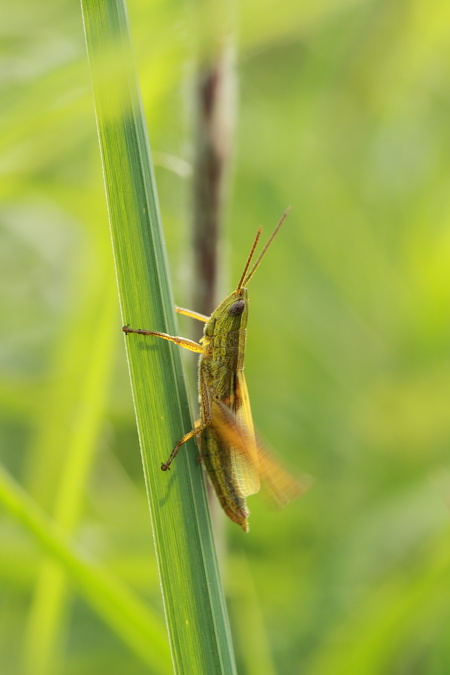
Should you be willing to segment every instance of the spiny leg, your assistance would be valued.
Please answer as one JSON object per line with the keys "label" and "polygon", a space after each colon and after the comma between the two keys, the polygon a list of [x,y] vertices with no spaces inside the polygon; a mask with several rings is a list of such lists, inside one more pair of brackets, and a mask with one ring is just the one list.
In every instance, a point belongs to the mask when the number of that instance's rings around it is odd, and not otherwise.
{"label": "spiny leg", "polygon": [[181,446],[193,437],[198,434],[202,432],[210,423],[210,419],[209,419],[183,436],[175,445],[168,460],[161,464],[161,470],[166,471],[170,469],[170,465],[178,453]]}
{"label": "spiny leg", "polygon": [[[201,423],[185,435],[176,443],[168,460],[161,464],[161,470],[167,471],[182,445],[196,435],[200,433],[210,424],[212,417],[210,396],[208,388],[203,377],[200,382],[201,392]],[[204,349],[202,345],[188,339],[169,335],[164,333],[142,329],[132,329],[127,325],[123,327],[123,332],[127,333],[135,333],[143,335],[152,335],[173,342],[186,349],[199,353],[203,353]]]}
{"label": "spiny leg", "polygon": [[134,333],[144,335],[150,335],[158,337],[173,342],[178,345],[182,347],[191,351],[199,353],[203,353],[204,349],[201,345],[197,343],[186,338],[175,336],[171,336],[167,334],[160,332],[153,331],[142,329],[132,329],[127,325],[122,328],[123,332],[127,334]]}
{"label": "spiny leg", "polygon": [[196,427],[182,437],[175,445],[168,460],[161,464],[161,470],[166,471],[170,469],[170,465],[178,453],[182,445],[193,437],[199,434],[210,425],[212,418],[212,406],[210,394],[204,378],[200,378],[201,404],[201,419]]}

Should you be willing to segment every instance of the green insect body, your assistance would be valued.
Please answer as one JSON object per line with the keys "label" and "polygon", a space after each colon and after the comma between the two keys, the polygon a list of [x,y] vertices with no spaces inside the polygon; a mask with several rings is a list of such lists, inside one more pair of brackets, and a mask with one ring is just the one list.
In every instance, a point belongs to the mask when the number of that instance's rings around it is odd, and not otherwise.
{"label": "green insect body", "polygon": [[305,490],[306,482],[302,485],[291,477],[258,443],[255,436],[246,382],[243,370],[246,344],[246,333],[248,318],[248,293],[246,287],[287,215],[289,208],[285,213],[250,271],[248,269],[261,233],[259,229],[237,288],[217,308],[210,317],[186,309],[176,308],[178,312],[205,323],[204,334],[199,343],[184,338],[163,333],[124,326],[124,332],[155,336],[175,343],[182,347],[200,354],[199,367],[199,385],[200,419],[194,428],[186,434],[176,443],[168,460],[160,466],[163,471],[168,470],[180,447],[192,437],[197,436],[200,441],[200,456],[222,507],[229,518],[248,532],[248,521],[249,511],[246,504],[246,497],[259,491],[261,479],[273,501],[282,506]]}

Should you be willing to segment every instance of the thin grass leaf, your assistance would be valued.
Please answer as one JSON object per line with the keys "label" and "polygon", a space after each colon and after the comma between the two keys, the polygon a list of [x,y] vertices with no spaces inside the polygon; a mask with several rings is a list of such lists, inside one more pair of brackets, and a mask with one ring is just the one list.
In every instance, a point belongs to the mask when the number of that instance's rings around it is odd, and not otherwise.
{"label": "thin grass leaf", "polygon": [[49,519],[34,501],[20,488],[6,471],[0,465],[0,502],[35,538],[48,554],[63,566],[67,573],[78,586],[86,599],[112,628],[148,665],[154,672],[161,673],[169,672],[169,658],[163,632],[158,618],[153,616],[148,608],[143,606],[120,581],[85,553],[74,549],[63,530],[53,521]]}
{"label": "thin grass leaf", "polygon": [[[78,326],[71,325],[69,330],[62,335],[62,356],[58,358],[59,371],[65,375],[55,379],[53,389],[41,418],[32,465],[37,468],[40,458],[45,467],[57,465],[50,473],[58,487],[51,486],[54,503],[51,508],[54,520],[69,534],[76,530],[92,463],[98,443],[98,435],[103,416],[116,342],[113,328],[117,320],[117,303],[112,287],[105,289],[102,282],[98,288],[91,288],[91,298],[85,297],[85,311],[77,314]],[[37,577],[26,630],[23,654],[24,672],[33,675],[43,675],[55,669],[54,664],[66,625],[66,607],[68,589],[65,571],[51,559],[45,559],[41,566]],[[39,467],[34,481],[29,481],[35,493],[42,496],[42,480],[46,486],[47,481]],[[97,326],[95,334],[88,337],[84,322]],[[85,283],[94,281],[90,277]],[[59,462],[53,460],[62,457]],[[64,395],[69,390],[70,396]]]}
{"label": "thin grass leaf", "polygon": [[[235,673],[233,650],[224,600],[220,582],[202,476],[194,443],[181,452],[170,474],[161,474],[160,465],[167,458],[174,443],[192,426],[178,348],[168,344],[160,344],[142,336],[129,336],[126,341],[137,421],[155,543],[175,672],[183,673]],[[92,75],[96,112],[123,321],[137,328],[149,328],[175,334],[176,328],[158,205],[148,142],[129,41],[125,6],[118,0],[107,2],[84,0],[82,4],[89,57]]]}

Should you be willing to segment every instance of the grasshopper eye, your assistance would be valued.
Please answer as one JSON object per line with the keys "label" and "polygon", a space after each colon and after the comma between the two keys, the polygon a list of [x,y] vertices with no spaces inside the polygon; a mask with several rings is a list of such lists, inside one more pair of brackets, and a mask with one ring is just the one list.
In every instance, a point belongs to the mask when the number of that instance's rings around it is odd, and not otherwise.
{"label": "grasshopper eye", "polygon": [[238,300],[231,305],[228,310],[228,314],[231,316],[240,316],[243,312],[245,308],[245,301],[241,300]]}

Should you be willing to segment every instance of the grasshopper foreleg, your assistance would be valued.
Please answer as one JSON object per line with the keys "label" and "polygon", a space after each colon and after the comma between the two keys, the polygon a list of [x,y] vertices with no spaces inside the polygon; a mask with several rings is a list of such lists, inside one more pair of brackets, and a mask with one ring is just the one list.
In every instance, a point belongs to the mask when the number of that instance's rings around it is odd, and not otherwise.
{"label": "grasshopper foreleg", "polygon": [[152,331],[144,329],[132,329],[127,325],[122,328],[123,332],[127,334],[134,333],[144,335],[154,336],[173,342],[178,345],[193,352],[201,353],[205,350],[201,345],[189,339],[176,336],[172,336],[161,332]]}
{"label": "grasshopper foreleg", "polygon": [[194,311],[176,306],[175,307],[175,311],[180,314],[183,315],[187,316],[196,320],[206,323],[209,321],[210,317],[200,313]]}

